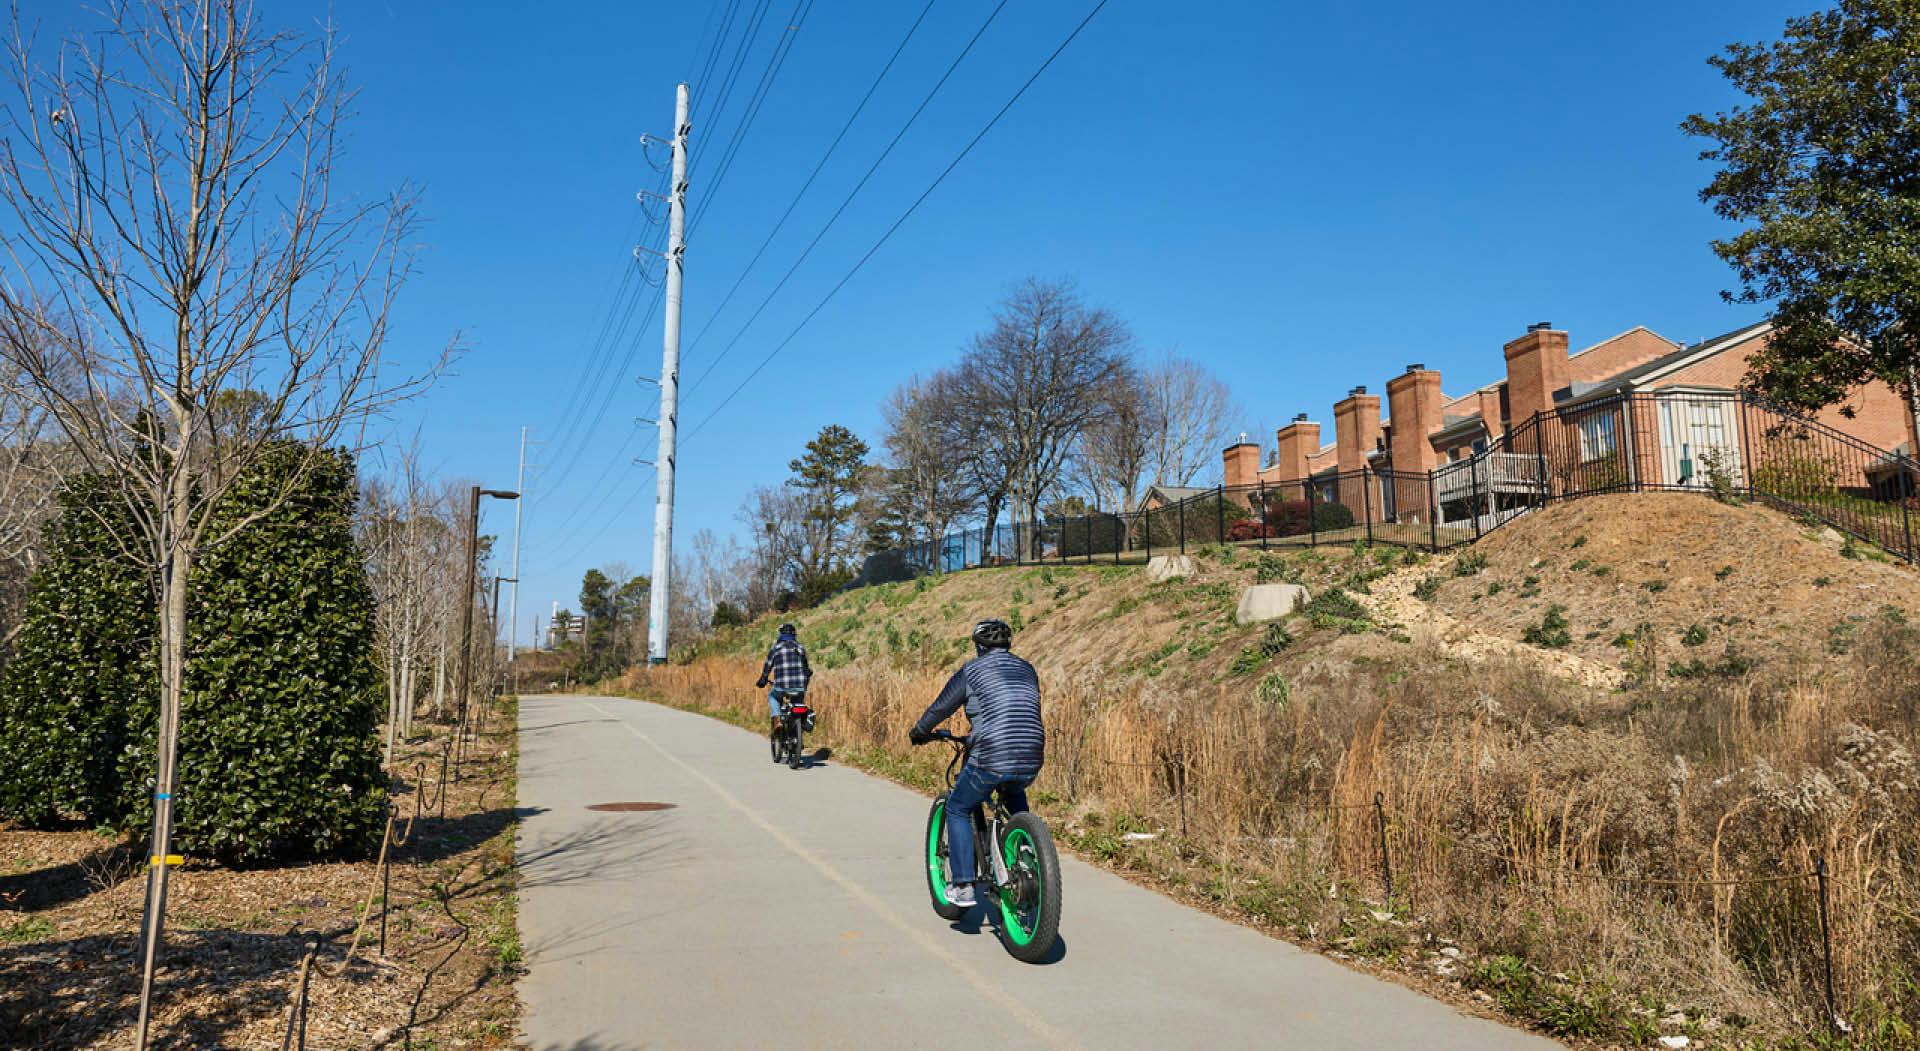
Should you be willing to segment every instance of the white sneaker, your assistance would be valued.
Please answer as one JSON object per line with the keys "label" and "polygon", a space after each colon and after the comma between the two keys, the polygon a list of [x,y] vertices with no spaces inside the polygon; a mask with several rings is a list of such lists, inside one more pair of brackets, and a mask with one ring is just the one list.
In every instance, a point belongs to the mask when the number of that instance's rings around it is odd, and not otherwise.
{"label": "white sneaker", "polygon": [[972,883],[950,885],[947,889],[946,894],[949,904],[962,907],[970,907],[976,904],[975,890]]}

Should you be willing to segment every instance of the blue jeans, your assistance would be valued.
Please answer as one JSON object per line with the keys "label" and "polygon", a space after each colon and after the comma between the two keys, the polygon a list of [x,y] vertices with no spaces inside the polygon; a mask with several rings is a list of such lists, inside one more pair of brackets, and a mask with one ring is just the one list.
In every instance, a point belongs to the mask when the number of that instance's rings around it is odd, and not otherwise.
{"label": "blue jeans", "polygon": [[768,699],[771,718],[778,718],[780,714],[780,700],[785,699],[794,700],[804,696],[805,691],[788,688],[772,687],[769,692]]}
{"label": "blue jeans", "polygon": [[1001,799],[1008,812],[1020,813],[1028,810],[1026,789],[1033,777],[1009,777],[983,770],[969,762],[962,768],[948,797],[946,809],[950,870],[953,884],[971,883],[977,879],[973,817],[997,788]]}

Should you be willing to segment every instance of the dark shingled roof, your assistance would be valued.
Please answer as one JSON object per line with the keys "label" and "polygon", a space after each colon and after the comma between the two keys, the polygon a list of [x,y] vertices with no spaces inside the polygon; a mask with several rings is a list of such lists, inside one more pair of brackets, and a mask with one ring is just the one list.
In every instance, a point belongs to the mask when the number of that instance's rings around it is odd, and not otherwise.
{"label": "dark shingled roof", "polygon": [[1633,387],[1641,380],[1718,344],[1739,342],[1754,332],[1771,323],[1762,320],[1673,351],[1624,371],[1595,384],[1582,388],[1569,388],[1556,393],[1556,401],[1574,401],[1604,393],[1610,393]]}

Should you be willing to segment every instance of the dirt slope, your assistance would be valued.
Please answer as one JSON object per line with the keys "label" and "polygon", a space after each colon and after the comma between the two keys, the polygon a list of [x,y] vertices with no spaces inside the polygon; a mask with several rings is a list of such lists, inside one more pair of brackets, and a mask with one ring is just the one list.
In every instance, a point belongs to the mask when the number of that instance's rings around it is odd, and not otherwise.
{"label": "dirt slope", "polygon": [[1438,584],[1432,608],[1481,631],[1516,641],[1543,620],[1550,605],[1562,607],[1570,641],[1563,652],[1631,669],[1652,650],[1663,669],[1792,658],[1819,660],[1845,653],[1860,629],[1876,618],[1920,611],[1920,576],[1865,545],[1847,545],[1841,537],[1766,508],[1727,506],[1699,496],[1674,493],[1598,497],[1552,507],[1512,522],[1428,577]]}

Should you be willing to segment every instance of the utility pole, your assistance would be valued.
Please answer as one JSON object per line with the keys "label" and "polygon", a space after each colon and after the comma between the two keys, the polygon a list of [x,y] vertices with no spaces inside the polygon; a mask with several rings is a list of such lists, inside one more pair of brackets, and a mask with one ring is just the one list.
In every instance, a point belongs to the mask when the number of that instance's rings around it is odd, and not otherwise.
{"label": "utility pole", "polygon": [[484,489],[477,485],[470,488],[470,495],[462,603],[461,651],[459,658],[456,702],[460,708],[456,732],[456,742],[467,728],[468,697],[471,686],[471,663],[473,614],[476,601],[477,544],[480,502],[482,496],[518,501],[519,492]]}
{"label": "utility pole", "polygon": [[[525,500],[514,501],[514,535],[508,621],[507,660],[510,665],[515,660],[517,631],[517,595],[520,570],[520,560],[522,505]],[[526,451],[528,429],[524,424],[521,430],[518,467],[516,478],[516,491],[525,494]]]}
{"label": "utility pole", "polygon": [[688,85],[680,83],[676,91],[668,252],[666,260],[665,315],[658,429],[659,444],[656,463],[657,485],[649,627],[649,662],[663,665],[668,655],[668,596],[670,587],[677,411],[677,389],[682,301],[685,210],[688,159],[689,101]]}

